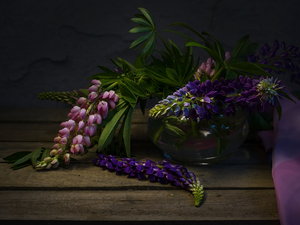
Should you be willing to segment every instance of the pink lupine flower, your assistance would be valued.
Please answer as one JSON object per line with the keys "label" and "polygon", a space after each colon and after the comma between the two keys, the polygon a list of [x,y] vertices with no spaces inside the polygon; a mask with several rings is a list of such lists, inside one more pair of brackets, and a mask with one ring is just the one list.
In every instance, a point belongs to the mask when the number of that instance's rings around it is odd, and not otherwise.
{"label": "pink lupine flower", "polygon": [[93,101],[97,98],[98,94],[95,92],[91,92],[88,96],[89,100],[92,101]]}
{"label": "pink lupine flower", "polygon": [[49,155],[52,156],[56,154],[57,150],[55,149],[53,149],[50,153]]}
{"label": "pink lupine flower", "polygon": [[102,117],[98,114],[94,114],[95,117],[98,124],[101,124],[102,122]]}
{"label": "pink lupine flower", "polygon": [[87,101],[88,100],[84,97],[80,97],[77,101],[76,103],[79,104],[85,104]]}
{"label": "pink lupine flower", "polygon": [[84,126],[86,124],[82,121],[79,121],[78,127],[77,131],[81,130]]}
{"label": "pink lupine flower", "polygon": [[211,72],[211,65],[210,64],[206,66],[205,70],[205,74],[210,74]]}
{"label": "pink lupine flower", "polygon": [[90,134],[89,133],[89,126],[85,126],[84,129],[85,136],[86,135]]}
{"label": "pink lupine flower", "polygon": [[198,72],[201,73],[205,71],[206,66],[205,62],[203,62],[198,69],[197,73]]}
{"label": "pink lupine flower", "polygon": [[58,144],[53,145],[53,149],[59,149],[61,147],[60,144],[56,143]]}
{"label": "pink lupine flower", "polygon": [[115,108],[115,104],[113,100],[108,100],[108,104],[111,109],[114,109]]}
{"label": "pink lupine flower", "polygon": [[68,138],[64,137],[58,142],[61,144],[65,145],[67,143],[67,139]]}
{"label": "pink lupine flower", "polygon": [[52,165],[56,163],[57,162],[58,162],[57,158],[55,158],[51,163]]}
{"label": "pink lupine flower", "polygon": [[109,97],[109,92],[105,91],[103,94],[102,98],[105,99]]}
{"label": "pink lupine flower", "polygon": [[57,150],[56,155],[59,155],[62,151],[62,149],[61,148]]}
{"label": "pink lupine flower", "polygon": [[75,106],[71,109],[71,113],[74,113],[72,114],[79,112],[80,111],[80,107],[76,106]]}
{"label": "pink lupine flower", "polygon": [[90,125],[89,126],[88,132],[89,136],[92,136],[96,134],[96,125],[94,124]]}
{"label": "pink lupine flower", "polygon": [[89,125],[93,124],[97,118],[96,119],[94,115],[89,115],[88,124]]}
{"label": "pink lupine flower", "polygon": [[87,147],[89,147],[91,143],[90,142],[90,137],[86,135],[86,136],[83,137],[84,143]]}
{"label": "pink lupine flower", "polygon": [[81,119],[84,119],[86,115],[86,108],[85,110],[84,108],[80,110],[80,114],[79,115]]}
{"label": "pink lupine flower", "polygon": [[230,52],[226,52],[225,55],[225,61],[228,63],[231,57],[231,56]]}
{"label": "pink lupine flower", "polygon": [[90,86],[92,87],[89,87],[88,91],[91,92],[96,92],[98,89],[98,87],[94,85]]}
{"label": "pink lupine flower", "polygon": [[119,101],[118,100],[119,96],[116,94],[115,93],[113,100],[115,103]]}
{"label": "pink lupine flower", "polygon": [[210,77],[213,77],[215,74],[215,69],[212,69],[210,75]]}
{"label": "pink lupine flower", "polygon": [[54,138],[54,142],[59,143],[62,138],[59,136]]}
{"label": "pink lupine flower", "polygon": [[109,97],[108,98],[110,99],[114,97],[115,93],[115,91],[111,90],[109,92]]}
{"label": "pink lupine flower", "polygon": [[75,154],[75,147],[72,143],[70,150],[71,153],[74,154]]}
{"label": "pink lupine flower", "polygon": [[95,85],[99,85],[100,87],[101,83],[99,80],[94,79],[90,82]]}
{"label": "pink lupine flower", "polygon": [[70,154],[68,153],[67,152],[64,156],[64,164],[67,165],[70,163]]}
{"label": "pink lupine flower", "polygon": [[70,127],[74,125],[75,125],[75,121],[71,119],[65,122],[62,122],[61,125],[63,127]]}

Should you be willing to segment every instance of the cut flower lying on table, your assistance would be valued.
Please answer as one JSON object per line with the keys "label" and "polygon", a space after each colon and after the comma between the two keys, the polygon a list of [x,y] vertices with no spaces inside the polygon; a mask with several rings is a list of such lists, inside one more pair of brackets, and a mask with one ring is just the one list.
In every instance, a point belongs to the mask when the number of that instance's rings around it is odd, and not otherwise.
{"label": "cut flower lying on table", "polygon": [[[181,26],[193,32],[203,44],[184,34],[170,30],[165,30],[186,37],[184,54],[171,40],[165,41],[158,33],[154,22],[147,9],[139,8],[142,14],[138,14],[131,20],[139,24],[129,33],[147,33],[136,40],[131,44],[130,49],[140,46],[141,52],[133,64],[123,59],[111,60],[115,65],[115,71],[102,66],[98,67],[104,71],[89,78],[92,79],[90,88],[71,92],[48,92],[39,94],[39,98],[64,102],[73,106],[68,116],[69,120],[61,123],[62,128],[54,139],[55,144],[52,149],[40,148],[32,152],[18,152],[4,158],[14,170],[30,165],[37,169],[46,169],[55,168],[59,166],[67,168],[72,155],[85,155],[92,146],[98,145],[99,158],[94,159],[93,163],[97,166],[103,167],[119,175],[123,174],[140,179],[147,179],[164,183],[168,183],[188,189],[195,195],[195,205],[199,206],[203,198],[203,188],[198,177],[181,165],[172,165],[166,160],[156,163],[150,160],[143,162],[137,161],[131,158],[130,134],[133,109],[138,103],[144,115],[148,97],[162,99],[150,111],[150,117],[174,116],[182,120],[190,119],[197,123],[202,120],[208,120],[212,117],[221,113],[226,116],[235,115],[235,108],[239,107],[263,119],[262,114],[270,105],[276,107],[280,119],[281,112],[280,99],[284,97],[292,99],[283,91],[284,87],[280,80],[273,78],[272,71],[278,74],[290,73],[292,82],[300,84],[299,66],[300,58],[297,47],[291,46],[287,47],[283,41],[281,45],[283,52],[279,54],[279,41],[275,41],[272,50],[266,43],[256,56],[257,43],[249,43],[249,35],[242,37],[236,44],[232,52],[225,52],[220,42],[206,32],[199,33],[183,23],[175,23],[171,26]],[[211,56],[199,66],[199,58],[195,63],[193,47],[201,47]],[[155,46],[157,37],[163,42],[165,49],[155,51]],[[120,121],[123,121],[116,139],[115,134]]]}

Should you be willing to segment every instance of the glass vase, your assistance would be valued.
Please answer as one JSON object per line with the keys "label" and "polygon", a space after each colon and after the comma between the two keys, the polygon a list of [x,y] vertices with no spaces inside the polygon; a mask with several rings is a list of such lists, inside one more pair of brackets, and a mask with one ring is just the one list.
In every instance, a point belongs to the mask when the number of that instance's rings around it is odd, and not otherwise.
{"label": "glass vase", "polygon": [[170,117],[155,119],[150,117],[147,126],[147,131],[150,138],[155,145],[162,150],[166,158],[173,162],[188,165],[207,165],[217,163],[223,161],[244,142],[248,134],[249,129],[248,122],[244,114],[243,110],[237,108],[235,116],[230,115],[229,117],[222,115],[214,116],[209,121],[203,120],[196,122],[188,119],[182,120],[172,116]]}

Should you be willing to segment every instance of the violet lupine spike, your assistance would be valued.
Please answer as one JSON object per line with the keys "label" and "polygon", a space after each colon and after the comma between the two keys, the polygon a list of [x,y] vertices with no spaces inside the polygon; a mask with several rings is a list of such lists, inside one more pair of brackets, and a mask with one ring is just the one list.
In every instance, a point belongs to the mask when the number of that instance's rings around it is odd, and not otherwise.
{"label": "violet lupine spike", "polygon": [[185,120],[189,118],[197,122],[204,119],[210,120],[213,115],[218,115],[222,113],[226,116],[235,115],[235,108],[238,106],[251,112],[263,111],[267,108],[269,104],[278,106],[274,98],[282,98],[282,94],[278,94],[276,90],[282,90],[284,87],[277,80],[273,82],[272,79],[263,77],[250,79],[246,76],[244,77],[240,76],[236,79],[225,80],[224,78],[212,81],[208,80],[202,83],[198,81],[189,82],[185,87],[176,91],[165,99],[160,101],[157,105],[150,110],[149,116],[155,118],[165,116],[175,116],[182,120]]}
{"label": "violet lupine spike", "polygon": [[107,169],[112,172],[116,172],[117,175],[120,175],[124,174],[129,176],[127,177],[134,177],[140,179],[138,180],[148,179],[152,182],[159,182],[163,184],[167,184],[169,183],[172,185],[181,187],[187,189],[193,193],[195,202],[195,206],[199,206],[203,200],[204,192],[199,178],[197,178],[193,172],[189,172],[184,166],[178,165],[172,165],[169,161],[165,160],[161,162],[155,162],[148,159],[144,162],[145,161],[137,161],[132,158],[125,158],[117,159],[115,156],[111,155],[106,156],[102,154],[98,154],[98,158],[93,159],[93,163],[97,166]]}
{"label": "violet lupine spike", "polygon": [[58,167],[58,159],[61,159],[67,166],[70,162],[70,154],[83,154],[87,147],[91,146],[91,137],[95,135],[97,130],[97,124],[101,124],[103,119],[105,119],[110,109],[114,109],[115,105],[118,101],[118,95],[112,90],[108,92],[106,91],[102,93],[101,84],[100,80],[92,80],[92,85],[88,90],[90,93],[87,98],[81,97],[77,100],[76,105],[73,107],[68,115],[69,120],[60,124],[64,128],[59,131],[58,136],[54,138],[55,145],[54,145],[49,157],[42,161],[37,163],[36,168],[46,168],[48,169]]}
{"label": "violet lupine spike", "polygon": [[[280,45],[278,41],[279,40],[275,40],[272,49],[265,44],[265,46],[261,48],[260,53],[260,55],[251,55],[248,57],[248,61],[254,63],[267,64],[290,72],[290,81],[300,85],[300,72],[299,68],[300,64],[300,53],[298,52],[299,48],[294,46],[295,45],[286,46],[285,42],[282,42]],[[268,68],[264,68],[269,74],[273,71],[277,74],[285,74],[286,72],[279,70],[274,69],[274,70]],[[279,48],[281,46],[282,51],[283,52],[279,53]]]}

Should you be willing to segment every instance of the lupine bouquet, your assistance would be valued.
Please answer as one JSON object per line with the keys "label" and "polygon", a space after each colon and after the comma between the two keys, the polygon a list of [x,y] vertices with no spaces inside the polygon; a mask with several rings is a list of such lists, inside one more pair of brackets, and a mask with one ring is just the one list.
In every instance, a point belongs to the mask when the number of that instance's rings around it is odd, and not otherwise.
{"label": "lupine bouquet", "polygon": [[[242,37],[236,44],[231,52],[225,52],[221,43],[208,33],[204,32],[200,33],[183,23],[175,23],[170,26],[181,26],[193,32],[196,37],[191,37],[173,30],[164,30],[183,36],[185,40],[184,52],[170,40],[166,41],[161,37],[149,12],[143,8],[138,9],[142,12],[130,20],[139,24],[128,32],[133,33],[146,33],[131,44],[130,48],[140,47],[141,51],[133,64],[121,58],[111,59],[114,64],[114,69],[98,66],[104,71],[90,77],[91,85],[87,88],[69,92],[48,92],[39,94],[39,98],[60,101],[73,106],[68,115],[69,120],[61,123],[62,128],[54,139],[54,145],[52,149],[40,148],[32,152],[19,152],[4,158],[8,163],[12,163],[11,168],[17,169],[30,165],[37,169],[48,169],[60,166],[65,167],[70,163],[71,155],[83,155],[87,153],[88,149],[97,144],[99,157],[93,161],[95,165],[114,171],[118,174],[126,174],[130,177],[134,177],[167,183],[186,188],[195,194],[195,205],[199,205],[203,197],[202,185],[192,172],[188,172],[185,167],[178,165],[171,165],[168,161],[164,161],[156,163],[150,160],[142,163],[131,158],[130,133],[133,108],[138,104],[144,115],[147,99],[155,97],[159,100],[158,104],[150,110],[150,117],[172,116],[182,120],[190,120],[196,123],[205,120],[209,121],[214,115],[224,114],[225,116],[234,115],[237,108],[244,109],[259,117],[270,105],[276,107],[280,118],[281,108],[279,101],[282,97],[292,99],[283,92],[284,87],[281,81],[272,77],[271,72],[279,74],[289,73],[292,82],[300,83],[300,77],[299,68],[300,58],[297,47],[275,41],[272,49],[266,43],[257,54],[257,44],[249,42],[249,35]],[[200,59],[195,60],[193,51],[193,47],[203,48],[211,57],[199,65]],[[165,49],[159,50],[155,49],[157,38],[161,40],[164,45]],[[117,129],[121,120],[121,128]],[[278,47],[282,49],[281,54]]]}

